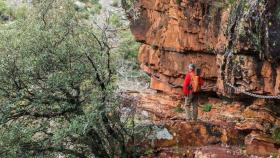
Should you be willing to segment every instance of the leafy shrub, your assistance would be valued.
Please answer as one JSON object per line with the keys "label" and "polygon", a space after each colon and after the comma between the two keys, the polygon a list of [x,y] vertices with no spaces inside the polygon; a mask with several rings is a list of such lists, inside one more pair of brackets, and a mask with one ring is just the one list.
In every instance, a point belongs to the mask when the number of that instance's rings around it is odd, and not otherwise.
{"label": "leafy shrub", "polygon": [[131,33],[130,30],[129,30],[122,32],[120,35],[121,40],[117,51],[118,52],[122,55],[124,59],[132,61],[135,63],[137,62],[136,59],[138,54],[138,50],[140,45],[138,42],[137,43],[134,37]]}
{"label": "leafy shrub", "polygon": [[7,10],[7,6],[4,0],[0,0],[0,14],[2,14]]}
{"label": "leafy shrub", "polygon": [[28,6],[24,4],[15,9],[14,13],[15,19],[20,19],[28,17],[27,16],[28,10]]}
{"label": "leafy shrub", "polygon": [[124,25],[122,21],[121,22],[121,18],[120,15],[114,14],[112,14],[110,18],[110,20],[111,24],[117,28],[119,28],[123,26]]}
{"label": "leafy shrub", "polygon": [[273,158],[277,158],[279,157],[275,154],[274,154],[270,157]]}
{"label": "leafy shrub", "polygon": [[203,111],[206,112],[210,112],[212,109],[212,104],[208,104],[210,103],[206,104],[203,106]]}
{"label": "leafy shrub", "polygon": [[56,157],[58,153],[69,157],[129,157],[136,154],[130,147],[134,145],[127,143],[138,138],[134,135],[132,127],[126,127],[120,119],[120,100],[116,93],[116,86],[114,80],[116,73],[116,62],[118,58],[111,49],[106,30],[97,26],[93,26],[81,19],[81,12],[77,12],[72,1],[53,0],[55,1],[40,1],[31,9],[27,13],[27,17],[0,27],[0,60],[0,142],[0,157],[37,157]]}
{"label": "leafy shrub", "polygon": [[272,136],[276,141],[280,141],[280,129],[278,128],[274,130],[272,134]]}
{"label": "leafy shrub", "polygon": [[0,0],[0,21],[4,21],[8,19],[8,15],[9,9],[6,4],[4,0]]}

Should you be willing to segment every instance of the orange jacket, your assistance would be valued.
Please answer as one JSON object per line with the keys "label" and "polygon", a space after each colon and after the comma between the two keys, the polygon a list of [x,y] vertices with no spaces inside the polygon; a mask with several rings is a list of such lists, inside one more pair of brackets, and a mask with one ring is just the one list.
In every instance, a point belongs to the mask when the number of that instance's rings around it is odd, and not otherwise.
{"label": "orange jacket", "polygon": [[[191,75],[193,74],[194,76],[194,71],[190,72],[189,72],[185,75],[185,79],[183,85],[183,91],[184,95],[192,94],[193,93],[192,90],[189,90],[188,87],[191,83]],[[201,83],[199,83],[201,87],[204,83],[204,82],[200,77],[200,81],[199,82]]]}

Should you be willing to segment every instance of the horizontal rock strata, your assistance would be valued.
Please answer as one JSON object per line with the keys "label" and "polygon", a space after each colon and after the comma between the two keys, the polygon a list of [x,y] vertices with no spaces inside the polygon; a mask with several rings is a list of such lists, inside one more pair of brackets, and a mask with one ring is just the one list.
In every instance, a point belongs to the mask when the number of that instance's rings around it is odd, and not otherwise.
{"label": "horizontal rock strata", "polygon": [[[180,95],[181,91],[178,85],[182,85],[188,63],[193,63],[202,69],[202,75],[206,82],[205,90],[218,92],[219,94],[228,95],[225,85],[228,82],[243,90],[265,95],[280,95],[280,39],[280,33],[279,29],[280,23],[277,19],[277,10],[280,4],[276,0],[266,1],[267,5],[258,4],[256,0],[240,2],[242,1],[237,1],[232,4],[227,4],[226,2],[191,0],[139,0],[138,4],[140,15],[138,19],[132,20],[131,29],[137,40],[143,43],[139,51],[139,58],[142,68],[152,76],[151,81],[151,88],[169,93],[176,93]],[[234,94],[240,94],[238,91]]]}

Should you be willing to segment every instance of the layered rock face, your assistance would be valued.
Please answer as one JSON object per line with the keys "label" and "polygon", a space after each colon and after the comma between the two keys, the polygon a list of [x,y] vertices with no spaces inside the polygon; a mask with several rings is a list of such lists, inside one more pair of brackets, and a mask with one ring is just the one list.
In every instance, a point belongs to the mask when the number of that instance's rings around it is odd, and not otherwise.
{"label": "layered rock face", "polygon": [[[137,40],[143,43],[139,52],[139,58],[142,69],[151,75],[151,88],[169,93],[181,94],[181,87],[188,64],[193,63],[202,69],[202,76],[206,82],[205,90],[217,92],[224,95],[229,95],[225,83],[229,83],[241,89],[255,93],[267,95],[280,95],[280,56],[280,3],[276,0],[265,1],[260,3],[256,0],[245,1],[241,0],[230,3],[216,1],[188,0],[139,0],[137,5],[140,9],[140,16],[137,20],[132,20],[131,29]],[[238,90],[235,94],[239,94]]]}
{"label": "layered rock face", "polygon": [[[162,97],[152,94],[152,101],[142,101],[141,106],[145,109],[163,118],[184,120],[182,114],[174,114],[167,111],[177,106],[176,102],[181,100],[182,85],[188,64],[193,63],[202,70],[202,77],[206,81],[204,90],[208,92],[214,92],[220,95],[231,97],[245,98],[242,91],[268,96],[280,96],[280,2],[276,0],[238,0],[234,1],[202,0],[139,0],[137,5],[140,15],[138,19],[132,20],[131,29],[137,40],[143,43],[139,51],[139,59],[142,69],[151,75],[151,88],[171,94],[178,94],[174,103],[170,102],[169,95]],[[245,100],[241,99],[228,105],[223,99],[209,99],[205,102],[214,106],[210,112],[204,112],[200,108],[198,117],[206,123],[191,124],[187,121],[165,124],[169,130],[178,134],[179,141],[159,142],[159,144],[167,145],[182,144],[188,146],[189,140],[196,145],[225,144],[245,146],[246,153],[264,156],[280,153],[280,142],[273,136],[280,128],[280,118],[279,105],[257,98]],[[227,85],[231,84],[240,90],[235,91]],[[190,133],[180,132],[180,128],[184,130]],[[215,131],[222,133],[217,136]],[[203,142],[204,138],[211,140]],[[144,100],[150,96],[143,96]],[[197,128],[201,131],[192,131]],[[154,99],[158,101],[153,104]],[[224,132],[223,129],[230,129]]]}
{"label": "layered rock face", "polygon": [[[242,157],[247,158],[257,157],[255,155],[262,157],[268,157],[272,155],[280,155],[280,144],[279,137],[277,140],[274,135],[279,135],[280,128],[280,119],[276,112],[279,111],[279,106],[271,107],[264,106],[263,100],[255,100],[250,106],[238,101],[228,102],[224,100],[203,95],[199,97],[198,117],[200,121],[197,122],[185,121],[185,112],[177,109],[184,106],[184,102],[181,96],[177,95],[167,95],[164,93],[158,93],[150,89],[142,92],[133,91],[128,95],[138,99],[139,103],[138,105],[139,113],[145,113],[145,119],[150,121],[141,121],[154,124],[167,129],[172,136],[167,138],[160,137],[160,138],[154,140],[153,147],[159,153],[165,152],[165,149],[172,149],[179,147],[182,152],[191,158],[195,157],[216,158],[226,158],[230,157],[234,158],[238,158]],[[211,111],[204,111],[204,104],[208,104],[212,106]],[[166,157],[185,157],[183,156],[167,155]],[[175,151],[168,151],[173,154],[178,152]],[[157,154],[155,157],[160,157]]]}

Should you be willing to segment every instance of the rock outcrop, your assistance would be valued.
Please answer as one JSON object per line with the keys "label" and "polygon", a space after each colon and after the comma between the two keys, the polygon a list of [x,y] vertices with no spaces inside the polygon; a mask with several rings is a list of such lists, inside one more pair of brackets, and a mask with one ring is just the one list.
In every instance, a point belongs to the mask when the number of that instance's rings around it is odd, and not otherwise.
{"label": "rock outcrop", "polygon": [[[197,0],[139,0],[137,5],[139,8],[140,16],[137,20],[132,20],[131,29],[137,40],[143,43],[139,52],[139,58],[142,68],[152,76],[151,81],[151,88],[169,93],[181,94],[181,89],[178,85],[182,84],[188,63],[194,63],[202,69],[202,75],[206,82],[206,90],[218,92],[220,94],[229,95],[225,83],[229,83],[241,89],[255,93],[267,95],[280,95],[280,44],[280,22],[279,18],[280,2],[276,0],[266,0],[262,1],[252,0],[247,1],[241,0],[230,2],[223,2],[212,0],[207,1]],[[234,93],[238,95],[239,91]]]}
{"label": "rock outcrop", "polygon": [[[129,95],[139,98],[139,102],[138,109],[144,113],[149,122],[167,129],[172,136],[171,139],[155,139],[153,148],[156,150],[160,150],[159,153],[166,154],[171,157],[177,157],[173,155],[176,151],[169,151],[169,155],[161,148],[166,148],[171,149],[178,146],[183,152],[190,157],[201,157],[200,154],[207,158],[210,157],[252,157],[250,155],[264,156],[265,157],[280,154],[280,143],[279,138],[276,139],[273,135],[278,135],[280,128],[280,118],[276,116],[276,112],[270,110],[266,107],[264,107],[262,101],[258,100],[248,106],[241,102],[236,101],[232,102],[223,100],[216,98],[204,96],[200,96],[198,112],[198,122],[186,121],[185,118],[185,114],[183,110],[184,102],[179,95],[167,95],[163,93],[157,93],[151,90],[149,90],[142,92],[134,92]],[[212,106],[211,111],[205,111],[203,107],[207,104]]]}
{"label": "rock outcrop", "polygon": [[[211,144],[230,144],[243,146],[247,154],[252,154],[263,156],[277,155],[280,150],[279,138],[280,122],[280,111],[278,103],[251,97],[246,97],[241,91],[267,96],[280,96],[280,2],[276,0],[239,0],[235,1],[201,0],[139,0],[136,6],[140,16],[131,21],[131,29],[136,39],[142,43],[139,52],[139,60],[141,64],[141,68],[151,76],[150,88],[164,92],[164,94],[157,93],[142,97],[140,106],[161,119],[178,120],[184,120],[183,114],[176,113],[172,109],[180,105],[182,91],[180,86],[182,85],[188,64],[193,63],[202,69],[202,77],[206,81],[204,91],[211,92],[230,98],[239,98],[234,102],[229,102],[220,98],[214,98],[208,97],[206,103],[213,106],[211,112],[204,112],[202,108],[199,109],[199,117],[204,123],[194,124],[182,121],[167,123],[166,127],[172,132],[176,131],[178,140],[170,140],[157,143],[164,146],[179,144],[188,146],[192,143],[203,146]],[[165,93],[180,95],[166,97]],[[237,91],[229,87],[229,83],[238,89]],[[180,129],[190,133],[180,133]]]}

